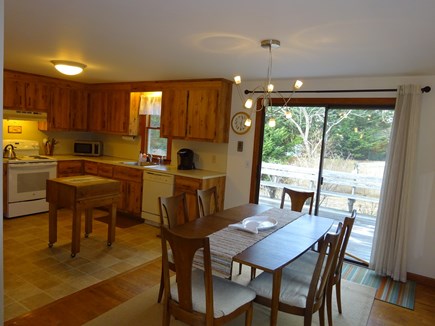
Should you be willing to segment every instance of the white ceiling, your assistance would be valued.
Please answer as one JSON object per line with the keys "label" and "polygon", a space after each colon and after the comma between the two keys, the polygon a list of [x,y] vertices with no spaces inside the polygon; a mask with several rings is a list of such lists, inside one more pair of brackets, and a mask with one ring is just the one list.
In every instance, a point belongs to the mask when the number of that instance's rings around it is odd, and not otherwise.
{"label": "white ceiling", "polygon": [[261,40],[273,38],[281,41],[281,48],[273,50],[273,78],[280,78],[430,75],[435,75],[435,0],[427,0],[205,0],[5,0],[4,68],[62,78],[48,61],[55,59],[78,61],[88,65],[83,74],[69,79],[85,82],[112,82],[203,78],[231,78],[238,73],[245,79],[263,79],[267,72],[268,52],[259,45]]}

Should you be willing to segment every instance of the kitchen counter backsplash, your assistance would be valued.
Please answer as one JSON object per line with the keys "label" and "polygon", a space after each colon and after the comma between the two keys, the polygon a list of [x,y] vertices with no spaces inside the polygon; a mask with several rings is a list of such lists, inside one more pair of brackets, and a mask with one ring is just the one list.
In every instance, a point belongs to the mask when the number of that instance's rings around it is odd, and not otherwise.
{"label": "kitchen counter backsplash", "polygon": [[176,166],[170,165],[152,165],[144,166],[132,165],[135,161],[120,157],[105,156],[93,157],[84,156],[66,155],[53,155],[52,158],[59,161],[64,160],[84,160],[117,165],[131,168],[140,169],[146,171],[154,171],[168,174],[195,178],[199,179],[203,179],[219,177],[226,176],[225,173],[213,171],[197,169],[191,170],[178,170]]}

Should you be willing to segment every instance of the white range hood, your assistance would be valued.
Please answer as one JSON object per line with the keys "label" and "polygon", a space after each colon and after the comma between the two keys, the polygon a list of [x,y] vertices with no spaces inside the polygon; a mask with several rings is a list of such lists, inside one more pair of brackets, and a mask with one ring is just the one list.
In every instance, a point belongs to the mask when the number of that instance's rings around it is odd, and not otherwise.
{"label": "white range hood", "polygon": [[16,110],[4,109],[3,112],[3,119],[16,120],[25,120],[42,121],[47,120],[47,113],[45,112],[28,111]]}

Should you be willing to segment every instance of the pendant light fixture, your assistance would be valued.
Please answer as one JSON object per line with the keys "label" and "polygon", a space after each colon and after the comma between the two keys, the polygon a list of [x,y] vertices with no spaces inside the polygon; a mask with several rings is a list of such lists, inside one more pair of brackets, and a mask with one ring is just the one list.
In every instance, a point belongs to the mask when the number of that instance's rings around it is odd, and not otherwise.
{"label": "pendant light fixture", "polygon": [[59,60],[52,60],[51,62],[57,70],[63,74],[68,75],[76,75],[81,73],[86,67],[86,65],[81,63],[71,61]]}
{"label": "pendant light fixture", "polygon": [[[258,99],[262,98],[260,109],[255,109],[255,111],[259,111],[273,105],[272,93],[275,97],[281,97],[284,101],[284,105],[280,105],[284,110],[286,117],[291,117],[291,114],[287,106],[295,91],[301,88],[304,82],[297,80],[291,85],[292,92],[287,100],[283,95],[276,91],[274,91],[274,86],[272,82],[272,68],[273,64],[272,59],[272,49],[279,48],[280,46],[280,40],[269,39],[261,41],[261,47],[268,49],[269,53],[269,58],[267,74],[267,78],[264,84],[256,87],[251,91],[247,90],[244,93],[249,96],[246,99],[240,88],[241,82],[241,76],[235,76],[234,79],[239,96],[246,109],[250,110]],[[269,126],[274,127],[276,124],[274,117],[269,120]],[[249,118],[245,120],[245,125],[250,126],[252,122],[251,117],[252,112]]]}

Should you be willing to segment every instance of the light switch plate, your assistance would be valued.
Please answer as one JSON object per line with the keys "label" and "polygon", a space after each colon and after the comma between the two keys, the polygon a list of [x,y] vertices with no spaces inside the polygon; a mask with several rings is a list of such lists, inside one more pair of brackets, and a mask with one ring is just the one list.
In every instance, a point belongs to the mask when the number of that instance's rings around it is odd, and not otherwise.
{"label": "light switch plate", "polygon": [[237,144],[237,151],[239,152],[243,152],[243,141],[238,141]]}

